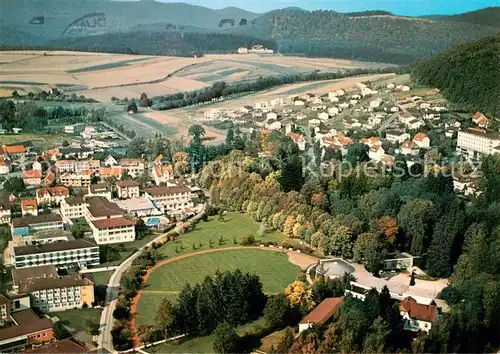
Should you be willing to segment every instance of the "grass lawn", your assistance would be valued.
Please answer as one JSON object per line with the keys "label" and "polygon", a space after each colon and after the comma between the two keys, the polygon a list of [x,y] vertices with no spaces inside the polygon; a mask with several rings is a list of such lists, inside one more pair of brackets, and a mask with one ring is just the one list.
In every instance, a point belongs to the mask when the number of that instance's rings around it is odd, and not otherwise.
{"label": "grass lawn", "polygon": [[114,271],[101,271],[103,272],[98,272],[92,273],[92,279],[96,286],[97,285],[107,285],[110,278]]}
{"label": "grass lawn", "polygon": [[300,271],[299,267],[289,262],[287,254],[256,249],[238,249],[197,255],[167,264],[151,273],[142,293],[138,305],[136,319],[137,325],[155,322],[151,314],[156,312],[157,307],[163,297],[167,297],[172,301],[176,301],[177,294],[186,283],[195,284],[201,282],[207,276],[213,275],[217,270],[224,271],[240,269],[244,272],[259,274],[265,293],[282,293],[286,286],[295,280]]}
{"label": "grass lawn", "polygon": [[64,140],[68,140],[70,143],[75,137],[74,135],[59,133],[44,134],[42,133],[38,134],[30,133],[21,133],[23,134],[7,135],[1,135],[0,138],[3,144],[14,144],[20,142],[31,141],[37,150],[46,150],[54,148],[61,145]]}
{"label": "grass lawn", "polygon": [[[150,347],[145,349],[148,353],[213,353],[213,344],[214,336],[210,334],[209,336],[174,342],[162,344],[154,347]],[[259,333],[265,330],[265,321],[261,318],[253,322],[236,328],[236,331],[239,336],[243,337]],[[252,347],[258,347],[258,343]]]}
{"label": "grass lawn", "polygon": [[58,312],[51,313],[51,317],[58,317],[61,322],[69,329],[72,334],[82,331],[87,331],[86,320],[91,320],[95,322],[99,323],[101,315],[102,309],[86,308],[88,309],[76,309]]}
{"label": "grass lawn", "polygon": [[[231,212],[226,214],[223,221],[219,221],[217,216],[209,218],[207,222],[201,221],[196,225],[195,229],[184,234],[174,242],[169,242],[158,250],[166,257],[172,257],[180,255],[175,251],[180,249],[181,243],[184,249],[181,253],[189,253],[193,252],[193,242],[197,251],[206,249],[210,249],[209,244],[211,239],[213,242],[213,248],[221,248],[234,246],[234,241],[239,242],[241,236],[254,235],[257,240],[264,242],[280,242],[285,241],[291,244],[298,244],[297,240],[286,237],[283,233],[276,231],[267,233],[262,237],[258,237],[259,224],[244,214],[236,212]],[[225,241],[221,246],[218,242],[222,235]]]}

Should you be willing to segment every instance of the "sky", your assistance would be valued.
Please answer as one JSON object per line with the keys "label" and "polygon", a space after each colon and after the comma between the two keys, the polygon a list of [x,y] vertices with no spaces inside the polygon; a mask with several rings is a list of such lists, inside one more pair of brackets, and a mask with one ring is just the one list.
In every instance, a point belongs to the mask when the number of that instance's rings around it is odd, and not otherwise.
{"label": "sky", "polygon": [[231,6],[238,7],[247,10],[260,13],[276,9],[288,7],[299,7],[308,10],[315,10],[319,9],[330,10],[341,12],[345,12],[369,10],[384,10],[389,11],[395,14],[409,16],[419,16],[433,14],[454,14],[466,12],[491,6],[500,6],[500,0],[390,0],[381,0],[377,1],[373,0],[304,0],[300,1],[296,0],[184,0],[158,0],[164,2],[183,2],[218,9]]}

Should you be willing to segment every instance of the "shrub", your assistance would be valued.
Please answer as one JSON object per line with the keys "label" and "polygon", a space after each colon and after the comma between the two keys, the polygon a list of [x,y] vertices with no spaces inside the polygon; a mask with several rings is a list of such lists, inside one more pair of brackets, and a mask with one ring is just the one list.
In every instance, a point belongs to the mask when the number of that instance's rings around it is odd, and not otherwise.
{"label": "shrub", "polygon": [[242,236],[240,239],[239,245],[246,246],[255,244],[255,237],[253,235],[250,235],[246,236]]}

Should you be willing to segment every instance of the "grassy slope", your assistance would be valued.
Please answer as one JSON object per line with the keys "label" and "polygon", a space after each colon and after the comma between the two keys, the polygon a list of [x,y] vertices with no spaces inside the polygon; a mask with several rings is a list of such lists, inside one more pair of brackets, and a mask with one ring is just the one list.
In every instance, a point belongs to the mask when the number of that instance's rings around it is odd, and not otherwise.
{"label": "grassy slope", "polygon": [[80,331],[87,331],[86,323],[85,325],[86,320],[91,320],[98,323],[101,315],[102,309],[86,308],[88,309],[77,309],[51,313],[51,317],[58,317],[59,319],[70,331],[73,334]]}

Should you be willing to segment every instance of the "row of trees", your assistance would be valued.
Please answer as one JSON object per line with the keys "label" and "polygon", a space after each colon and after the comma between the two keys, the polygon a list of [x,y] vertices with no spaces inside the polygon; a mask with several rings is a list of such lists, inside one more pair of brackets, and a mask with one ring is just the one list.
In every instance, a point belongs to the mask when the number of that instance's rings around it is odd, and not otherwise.
{"label": "row of trees", "polygon": [[319,72],[315,71],[307,74],[292,74],[280,76],[260,77],[255,82],[250,82],[227,84],[224,82],[216,82],[211,87],[189,92],[172,94],[153,98],[153,109],[160,110],[165,110],[183,107],[207,102],[229,96],[265,90],[276,86],[301,82],[336,79],[353,76],[379,73],[390,72],[394,71],[393,67],[384,69],[358,69],[348,70],[344,72]]}

